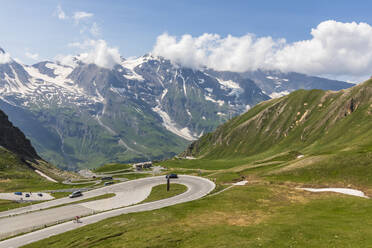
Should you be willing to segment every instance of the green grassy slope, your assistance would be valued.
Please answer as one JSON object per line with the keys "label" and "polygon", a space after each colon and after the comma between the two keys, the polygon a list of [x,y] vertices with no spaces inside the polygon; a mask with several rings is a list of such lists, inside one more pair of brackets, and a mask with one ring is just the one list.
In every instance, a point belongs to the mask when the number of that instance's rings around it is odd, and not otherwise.
{"label": "green grassy slope", "polygon": [[116,171],[122,171],[126,170],[131,171],[129,170],[133,167],[132,166],[128,164],[124,164],[110,163],[111,164],[106,164],[96,168],[92,171],[99,173],[102,173]]}
{"label": "green grassy slope", "polygon": [[335,92],[316,90],[307,91],[303,90],[296,91],[287,96],[261,103],[246,113],[233,119],[225,124],[220,126],[215,132],[204,135],[201,139],[193,143],[184,154],[209,159],[232,158],[262,155],[267,156],[287,151],[294,150],[306,154],[318,154],[333,153],[346,149],[365,151],[372,151],[372,79],[347,90]]}
{"label": "green grassy slope", "polygon": [[168,198],[178,195],[187,191],[187,187],[184,185],[175,183],[171,183],[170,186],[169,191],[167,191],[167,185],[165,184],[158,185],[153,187],[149,196],[142,202],[140,203],[151,202]]}
{"label": "green grassy slope", "polygon": [[66,172],[61,171],[52,165],[42,160],[28,161],[26,162],[17,155],[3,148],[0,148],[0,192],[29,191],[38,191],[42,190],[51,189],[68,188],[72,186],[68,185],[63,185],[59,183],[50,182],[36,173],[33,169],[38,169],[49,176],[57,180],[62,181],[64,177],[69,176],[74,176],[72,173]]}
{"label": "green grassy slope", "polygon": [[[205,169],[211,171],[215,171],[215,178],[225,180],[226,178],[235,179],[254,175],[271,181],[304,183],[314,185],[353,186],[359,188],[369,188],[372,183],[372,111],[372,79],[349,89],[335,92],[316,90],[307,91],[300,90],[281,98],[263,102],[244,114],[235,118],[220,126],[215,132],[207,134],[193,144],[181,155],[198,157],[194,160],[174,159],[162,162],[161,165],[171,168]],[[304,158],[296,158],[302,154]]]}
{"label": "green grassy slope", "polygon": [[24,246],[28,248],[35,247],[65,248],[72,247],[105,247],[115,248],[128,247],[145,248],[178,247],[182,248],[191,247],[316,247],[369,247],[372,236],[372,231],[369,227],[372,220],[372,205],[370,200],[345,196],[325,194],[318,195],[294,190],[284,186],[270,185],[250,185],[230,189],[218,195],[153,211],[123,215],[105,220],[79,229],[79,231],[71,231]]}

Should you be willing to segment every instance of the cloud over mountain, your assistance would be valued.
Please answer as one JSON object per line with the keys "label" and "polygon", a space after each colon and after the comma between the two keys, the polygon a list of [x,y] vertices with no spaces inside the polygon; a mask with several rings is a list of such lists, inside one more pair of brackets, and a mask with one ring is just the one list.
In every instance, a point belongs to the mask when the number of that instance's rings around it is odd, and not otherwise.
{"label": "cloud over mountain", "polygon": [[257,37],[253,34],[249,34],[239,37],[229,35],[225,37],[215,34],[206,34],[196,37],[186,34],[179,38],[165,33],[159,36],[153,50],[154,54],[163,56],[179,64],[195,68],[206,66],[218,70],[227,70],[239,72],[261,69],[278,69],[284,71],[293,71],[318,75],[329,75],[351,77],[359,77],[371,74],[372,62],[372,26],[366,23],[345,23],[329,20],[321,23],[315,28],[311,30],[311,39],[289,43],[284,39],[274,39],[270,37]]}
{"label": "cloud over mountain", "polygon": [[9,62],[11,61],[11,57],[10,54],[5,52],[0,48],[0,64],[4,64]]}
{"label": "cloud over mountain", "polygon": [[55,58],[62,64],[73,66],[75,64],[75,60],[79,60],[87,64],[95,64],[98,66],[110,69],[116,64],[120,63],[121,61],[120,53],[118,49],[107,45],[106,41],[102,40],[86,40],[85,42],[81,43],[78,42],[70,43],[69,46],[78,48],[84,51],[77,56],[67,55],[60,55]]}

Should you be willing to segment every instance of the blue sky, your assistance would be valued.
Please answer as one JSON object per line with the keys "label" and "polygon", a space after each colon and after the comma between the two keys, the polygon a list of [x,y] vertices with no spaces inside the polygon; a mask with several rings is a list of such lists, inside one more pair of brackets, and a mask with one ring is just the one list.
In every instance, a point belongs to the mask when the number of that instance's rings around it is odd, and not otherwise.
{"label": "blue sky", "polygon": [[[109,46],[119,48],[120,54],[125,57],[142,55],[152,50],[156,42],[157,37],[165,32],[173,36],[180,37],[186,33],[196,38],[204,33],[217,34],[224,38],[229,34],[235,37],[239,37],[249,34],[254,34],[258,37],[265,37],[269,36],[274,39],[285,38],[287,43],[311,39],[310,30],[326,20],[333,20],[344,23],[352,22],[372,24],[372,16],[369,12],[372,8],[372,1],[360,1],[356,2],[339,0],[335,1],[284,1],[261,1],[181,0],[131,1],[95,0],[68,0],[64,1],[44,0],[1,0],[0,16],[1,20],[0,24],[1,36],[0,46],[10,53],[12,57],[17,58],[26,63],[33,63],[37,60],[53,59],[57,54],[72,54],[80,52],[78,48],[67,45],[76,42],[83,42],[87,40],[105,40]],[[78,23],[71,17],[78,11],[92,14],[93,16],[83,19]],[[58,18],[56,10],[59,5],[68,18],[62,20]],[[99,31],[95,36],[89,31],[94,22]],[[25,53],[37,55],[35,60],[27,57]]]}

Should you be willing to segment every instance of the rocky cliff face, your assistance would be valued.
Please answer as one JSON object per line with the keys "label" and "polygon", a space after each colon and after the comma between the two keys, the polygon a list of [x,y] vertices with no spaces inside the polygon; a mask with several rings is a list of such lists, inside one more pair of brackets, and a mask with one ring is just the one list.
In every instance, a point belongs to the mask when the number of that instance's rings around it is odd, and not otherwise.
{"label": "rocky cliff face", "polygon": [[0,146],[1,146],[25,159],[33,160],[34,159],[40,159],[34,148],[32,147],[31,143],[20,130],[16,127],[8,120],[8,116],[2,111],[0,109]]}

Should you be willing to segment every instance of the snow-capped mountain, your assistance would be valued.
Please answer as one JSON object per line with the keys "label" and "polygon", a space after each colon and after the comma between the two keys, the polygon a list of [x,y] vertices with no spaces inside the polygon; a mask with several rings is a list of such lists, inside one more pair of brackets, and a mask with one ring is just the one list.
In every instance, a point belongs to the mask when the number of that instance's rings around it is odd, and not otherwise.
{"label": "snow-capped mountain", "polygon": [[[257,83],[250,79],[251,75],[231,72],[219,72],[209,69],[195,70],[172,64],[170,60],[150,55],[146,55],[135,59],[123,59],[111,69],[102,68],[94,64],[87,64],[77,61],[76,66],[68,66],[55,62],[44,61],[31,66],[21,64],[13,60],[0,65],[0,108],[6,112],[13,123],[21,128],[31,140],[39,153],[45,158],[58,165],[71,168],[96,166],[102,163],[136,161],[147,159],[158,159],[171,156],[183,150],[189,142],[214,129],[220,124],[233,116],[242,113],[258,102],[269,99],[274,93],[284,89],[269,86],[262,80]],[[291,87],[284,88],[289,92],[296,89],[291,80]],[[342,82],[335,83],[339,87],[349,87]],[[300,86],[301,79],[295,78]],[[270,78],[271,74],[264,78]],[[281,81],[286,82],[284,77]]]}
{"label": "snow-capped mountain", "polygon": [[354,86],[352,84],[335,80],[331,80],[319,77],[309,76],[302,74],[293,72],[285,73],[278,71],[268,71],[256,70],[258,71],[248,72],[242,73],[242,76],[250,78],[256,83],[256,85],[262,89],[264,93],[268,95],[272,98],[282,97],[280,96],[286,95],[295,90],[302,89],[308,89],[306,90],[315,89],[332,90],[336,91]]}

